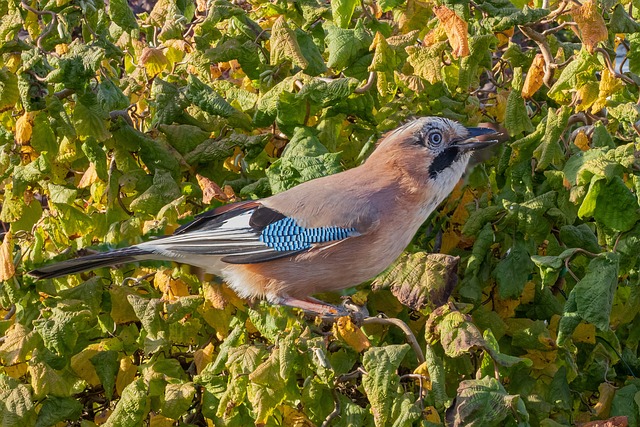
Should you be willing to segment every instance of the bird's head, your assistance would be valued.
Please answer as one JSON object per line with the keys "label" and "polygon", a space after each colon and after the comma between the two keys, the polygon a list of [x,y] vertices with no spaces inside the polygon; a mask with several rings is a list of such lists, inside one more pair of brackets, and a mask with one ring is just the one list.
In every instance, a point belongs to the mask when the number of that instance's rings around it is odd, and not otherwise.
{"label": "bird's head", "polygon": [[388,133],[380,143],[375,153],[378,156],[384,156],[404,172],[421,181],[444,185],[445,183],[455,185],[461,177],[467,166],[473,151],[491,146],[498,142],[495,131],[487,128],[466,127],[455,121],[439,117],[422,117],[411,121]]}

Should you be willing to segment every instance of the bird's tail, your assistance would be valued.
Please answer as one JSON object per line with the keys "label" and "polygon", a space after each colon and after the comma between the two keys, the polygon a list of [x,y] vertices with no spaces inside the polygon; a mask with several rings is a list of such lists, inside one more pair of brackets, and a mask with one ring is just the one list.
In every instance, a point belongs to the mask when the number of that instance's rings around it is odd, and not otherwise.
{"label": "bird's tail", "polygon": [[124,248],[102,253],[100,253],[56,263],[30,271],[28,274],[39,279],[55,278],[70,274],[91,270],[116,264],[132,262],[149,259],[146,255],[152,254],[152,252],[133,246],[133,247]]}

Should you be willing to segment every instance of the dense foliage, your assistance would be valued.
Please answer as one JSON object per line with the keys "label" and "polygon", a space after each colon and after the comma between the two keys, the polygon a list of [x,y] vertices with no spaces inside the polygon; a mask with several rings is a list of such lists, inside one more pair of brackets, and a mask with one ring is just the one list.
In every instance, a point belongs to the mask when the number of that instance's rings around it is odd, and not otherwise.
{"label": "dense foliage", "polygon": [[[640,28],[637,2],[615,0],[551,1],[489,0],[429,2],[393,0],[285,1],[159,0],[151,10],[133,12],[126,0],[7,0],[0,2],[0,219],[3,232],[0,262],[0,425],[7,426],[95,425],[332,425],[336,426],[531,425],[557,426],[610,418],[611,426],[640,423],[640,281],[639,140]],[[472,170],[444,205],[426,223],[405,255],[373,283],[345,292],[373,315],[358,326],[345,317],[332,325],[307,319],[295,310],[242,301],[214,278],[202,282],[188,267],[157,263],[127,266],[38,282],[24,273],[51,260],[69,258],[96,248],[131,244],[168,232],[204,209],[240,199],[265,197],[305,181],[360,164],[371,151],[377,139],[408,117],[438,114],[471,125],[492,121],[512,137]],[[624,55],[624,73],[615,62],[616,48]],[[339,295],[322,296],[339,304]]]}

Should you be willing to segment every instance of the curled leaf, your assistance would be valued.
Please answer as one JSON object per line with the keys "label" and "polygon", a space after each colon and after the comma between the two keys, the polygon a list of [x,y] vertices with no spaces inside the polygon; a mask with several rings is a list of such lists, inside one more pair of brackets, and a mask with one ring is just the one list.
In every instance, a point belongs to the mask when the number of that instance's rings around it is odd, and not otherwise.
{"label": "curled leaf", "polygon": [[584,47],[591,53],[599,42],[607,40],[608,34],[604,19],[601,13],[597,10],[597,6],[595,0],[585,0],[581,6],[574,4],[571,10],[571,13],[578,27]]}
{"label": "curled leaf", "polygon": [[524,84],[522,89],[521,94],[523,98],[528,99],[532,97],[543,85],[544,69],[545,63],[544,58],[542,54],[537,54],[534,59],[527,73]]}
{"label": "curled leaf", "polygon": [[468,39],[468,24],[453,11],[445,6],[437,6],[432,9],[443,26],[447,35],[447,37],[453,49],[452,54],[456,57],[464,57],[470,54]]}
{"label": "curled leaf", "polygon": [[459,258],[444,254],[432,254],[424,252],[420,252],[412,254],[405,253],[384,272],[373,281],[373,290],[389,287],[394,295],[405,305],[416,310],[420,310],[426,306],[437,307],[446,303],[457,282],[457,269]]}
{"label": "curled leaf", "polygon": [[350,316],[345,316],[339,318],[334,324],[334,334],[341,339],[358,352],[361,352],[371,347],[371,344],[366,336],[359,327],[352,322]]}

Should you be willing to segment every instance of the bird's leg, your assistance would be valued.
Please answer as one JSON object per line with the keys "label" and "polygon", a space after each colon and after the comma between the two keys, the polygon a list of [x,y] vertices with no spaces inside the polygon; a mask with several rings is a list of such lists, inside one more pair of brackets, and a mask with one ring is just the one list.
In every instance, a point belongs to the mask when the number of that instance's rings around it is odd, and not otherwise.
{"label": "bird's leg", "polygon": [[296,298],[288,296],[279,296],[276,300],[271,301],[277,304],[301,309],[306,312],[324,316],[333,317],[346,315],[348,314],[343,307],[337,307],[326,303],[312,297]]}

